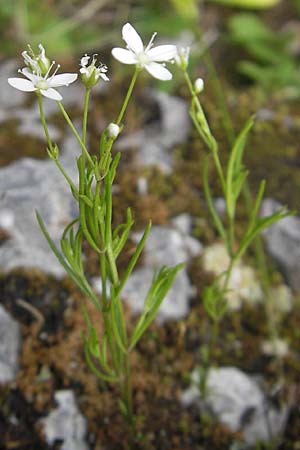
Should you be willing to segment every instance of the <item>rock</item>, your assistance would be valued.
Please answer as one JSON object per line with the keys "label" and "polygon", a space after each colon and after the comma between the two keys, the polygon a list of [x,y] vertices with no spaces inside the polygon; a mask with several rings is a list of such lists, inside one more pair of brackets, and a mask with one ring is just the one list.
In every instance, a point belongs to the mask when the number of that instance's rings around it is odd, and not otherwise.
{"label": "rock", "polygon": [[10,382],[14,380],[17,374],[18,368],[18,357],[21,339],[20,327],[18,323],[6,312],[4,308],[0,304],[0,383],[5,383]]}
{"label": "rock", "polygon": [[[154,226],[151,231],[146,242],[144,250],[144,267],[134,271],[123,289],[122,294],[126,299],[135,313],[140,313],[143,309],[144,301],[153,276],[154,270],[159,268],[163,265],[172,266],[182,262],[186,262],[193,256],[201,252],[202,246],[197,240],[180,232],[173,227]],[[183,317],[188,313],[189,307],[189,299],[195,291],[191,285],[185,267],[176,276],[174,283],[163,302],[158,313],[158,320],[163,321],[171,319],[179,319]],[[136,233],[133,237],[137,243],[141,237],[141,233]]]}
{"label": "rock", "polygon": [[[255,272],[253,268],[238,261],[234,266],[232,270],[228,285],[228,292],[226,296],[228,309],[234,311],[241,309],[244,302],[252,304],[261,302],[263,299],[263,292]],[[205,271],[212,272],[217,276],[219,276],[227,270],[230,260],[225,245],[218,242],[204,248],[202,256],[203,267]]]}
{"label": "rock", "polygon": [[17,69],[18,71],[18,65],[17,60],[10,59],[5,61],[1,63],[0,68],[0,88],[1,94],[0,119],[0,123],[7,118],[6,113],[8,109],[12,111],[22,105],[26,96],[26,93],[21,91],[17,92],[16,90],[16,95],[13,95],[13,88],[9,86],[8,82],[8,78],[11,77],[18,76]]}
{"label": "rock", "polygon": [[209,370],[207,384],[207,395],[205,399],[202,399],[198,388],[200,378],[198,370],[194,371],[192,375],[193,385],[182,394],[181,401],[184,406],[188,406],[195,403],[201,411],[209,410],[222,423],[234,432],[241,431],[245,441],[249,445],[253,445],[259,441],[269,441],[281,432],[287,418],[288,408],[283,408],[280,412],[268,403],[265,396],[257,383],[246,374],[233,366]]}
{"label": "rock", "polygon": [[[0,247],[0,265],[3,270],[9,270],[16,267],[37,267],[44,271],[59,277],[66,273],[53,254],[40,230],[35,217],[35,210],[39,211],[53,240],[58,244],[63,230],[70,219],[74,218],[76,214],[75,203],[70,193],[69,187],[52,160],[37,160],[29,158],[24,158],[0,169],[0,193],[3,197],[3,203],[2,222],[7,225],[12,224],[8,230],[10,238],[6,240]],[[60,160],[70,177],[75,179],[76,175],[74,149],[78,148],[72,137],[67,137],[64,147],[65,151]]]}
{"label": "rock", "polygon": [[[300,289],[300,218],[297,216],[289,216],[277,222],[263,232],[264,237],[266,242],[267,250],[277,262],[285,277],[290,286],[295,289]],[[265,199],[262,204],[261,211],[261,216],[266,216],[272,214],[283,206],[280,203],[272,199]]]}
{"label": "rock", "polygon": [[62,441],[61,450],[88,450],[88,446],[85,441],[87,430],[86,420],[82,415],[78,409],[73,391],[69,390],[63,390],[55,392],[55,399],[59,406],[51,412],[47,417],[41,420],[44,428],[44,432],[46,440],[49,445],[53,445],[57,441]]}
{"label": "rock", "polygon": [[262,346],[261,346],[263,354],[270,356],[276,356],[280,358],[286,357],[289,352],[289,346],[288,344],[285,340],[278,338],[277,339],[271,340],[266,340],[262,342]]}
{"label": "rock", "polygon": [[188,113],[188,107],[185,101],[179,98],[154,90],[146,90],[146,94],[155,102],[159,110],[159,114],[155,121],[144,127],[145,128],[130,135],[119,139],[116,146],[120,150],[130,149],[134,147],[138,147],[138,163],[144,166],[153,165],[158,166],[163,173],[171,173],[173,163],[170,151],[176,145],[185,142],[189,130],[190,124]]}

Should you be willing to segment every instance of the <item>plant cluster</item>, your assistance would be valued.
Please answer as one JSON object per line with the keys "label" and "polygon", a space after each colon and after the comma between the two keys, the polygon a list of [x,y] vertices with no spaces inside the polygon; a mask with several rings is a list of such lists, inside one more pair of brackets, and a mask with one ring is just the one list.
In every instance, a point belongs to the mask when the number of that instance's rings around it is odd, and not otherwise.
{"label": "plant cluster", "polygon": [[[70,277],[94,305],[96,313],[102,315],[103,333],[99,334],[83,303],[82,308],[86,323],[86,332],[84,336],[84,351],[87,362],[92,372],[101,380],[119,385],[120,392],[119,407],[130,424],[134,426],[134,413],[132,401],[130,354],[155,317],[161,304],[182,264],[171,267],[163,267],[155,273],[144,303],[144,309],[129,333],[121,298],[123,289],[139,258],[151,227],[149,222],[122,276],[119,272],[118,259],[129,237],[133,224],[131,210],[127,209],[125,222],[117,227],[113,227],[113,185],[121,154],[112,152],[113,144],[122,131],[124,115],[139,73],[144,69],[155,78],[163,81],[172,79],[172,72],[164,65],[171,61],[182,71],[191,96],[190,115],[197,132],[208,147],[209,152],[204,162],[203,180],[206,200],[215,226],[226,248],[228,259],[228,266],[205,291],[203,301],[205,307],[215,326],[215,331],[226,310],[229,281],[233,269],[249,246],[262,230],[289,214],[284,208],[268,217],[259,218],[259,210],[265,190],[265,181],[261,182],[244,235],[238,243],[236,236],[236,216],[237,204],[248,174],[242,160],[248,134],[253,126],[253,118],[249,119],[235,141],[226,168],[221,165],[217,142],[211,131],[199,97],[205,87],[201,77],[192,82],[188,72],[190,48],[178,48],[174,45],[163,45],[153,46],[154,33],[148,45],[144,46],[143,41],[131,24],[127,23],[122,27],[122,36],[126,44],[126,48],[117,47],[112,50],[112,55],[123,64],[133,65],[135,69],[126,95],[117,118],[102,131],[99,141],[99,147],[96,155],[90,153],[87,142],[87,130],[89,101],[92,89],[100,81],[108,82],[108,68],[104,64],[97,62],[97,56],[90,57],[86,53],[81,59],[79,75],[85,87],[85,92],[81,133],[78,132],[62,103],[62,96],[56,89],[76,81],[78,74],[71,73],[57,74],[59,67],[49,60],[42,44],[37,55],[31,48],[23,53],[25,67],[20,70],[22,77],[8,79],[9,84],[22,91],[35,92],[38,99],[40,114],[47,142],[47,152],[70,187],[70,192],[78,206],[78,215],[65,228],[60,241],[60,249],[56,246],[48,232],[41,216],[37,213],[38,223],[51,249]],[[56,101],[63,116],[78,142],[81,153],[76,159],[78,174],[78,182],[72,180],[60,162],[58,145],[51,141],[43,108],[43,96]],[[102,285],[101,296],[96,295],[85,273],[83,247],[84,239],[97,255]],[[210,190],[208,177],[210,161],[215,165],[226,206],[226,224],[218,214]]]}

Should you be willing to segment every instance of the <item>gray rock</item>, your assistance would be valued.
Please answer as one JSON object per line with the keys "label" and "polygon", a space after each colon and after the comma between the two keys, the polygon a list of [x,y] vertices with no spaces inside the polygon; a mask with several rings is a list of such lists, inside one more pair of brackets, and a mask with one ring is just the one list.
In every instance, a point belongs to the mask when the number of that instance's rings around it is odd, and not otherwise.
{"label": "gray rock", "polygon": [[20,326],[5,310],[0,304],[0,383],[5,383],[10,382],[14,380],[17,374],[18,368],[18,357],[21,340]]}
{"label": "gray rock", "polygon": [[42,422],[47,443],[50,445],[54,444],[58,440],[62,442],[61,450],[88,450],[88,446],[85,440],[87,429],[86,419],[82,415],[77,407],[73,391],[69,390],[63,390],[55,392],[55,399],[59,406],[49,414],[46,418],[41,421]]}
{"label": "gray rock", "polygon": [[247,445],[252,445],[259,441],[269,441],[281,433],[287,419],[288,408],[283,408],[280,412],[268,403],[263,392],[255,381],[242,371],[234,367],[223,367],[225,368],[209,369],[207,384],[208,392],[205,399],[201,398],[198,386],[200,378],[199,371],[194,371],[192,375],[193,385],[182,394],[181,401],[184,406],[188,406],[195,403],[201,411],[208,410],[215,415],[218,420],[234,432],[239,430],[242,431],[244,439]]}
{"label": "gray rock", "polygon": [[15,91],[16,95],[13,95],[13,88],[9,86],[8,81],[8,77],[19,77],[17,72],[18,68],[18,64],[16,60],[7,60],[2,62],[0,66],[0,89],[1,93],[0,118],[0,122],[6,119],[7,117],[5,113],[8,110],[12,110],[22,105],[27,94],[19,90],[19,92]]}
{"label": "gray rock", "polygon": [[[75,217],[76,213],[75,205],[68,186],[52,160],[41,161],[29,158],[24,158],[0,169],[0,186],[2,221],[8,223],[7,216],[13,226],[8,231],[10,238],[0,246],[0,267],[4,270],[9,270],[15,267],[38,267],[44,271],[55,275],[59,277],[64,275],[64,270],[53,255],[47,243],[38,226],[35,215],[35,210],[39,211],[53,240],[58,244],[63,230],[69,220]],[[60,160],[71,178],[75,179],[76,175],[74,149],[78,148],[72,137],[65,140],[65,151]]]}
{"label": "gray rock", "polygon": [[[295,289],[300,289],[300,218],[297,216],[290,216],[274,224],[266,230],[263,233],[266,243],[267,249],[269,252],[279,265],[290,286]],[[283,206],[280,203],[272,199],[265,199],[262,204],[261,213],[262,216],[266,216],[272,214]]]}
{"label": "gray rock", "polygon": [[126,137],[118,139],[117,147],[121,150],[130,149],[136,147],[138,148],[138,162],[142,165],[157,165],[164,173],[168,173],[172,171],[173,160],[172,153],[169,151],[176,145],[185,142],[189,129],[189,124],[188,107],[185,101],[181,99],[162,92],[152,90],[148,90],[147,93],[157,103],[160,114],[156,121],[147,126],[142,130],[134,133]]}
{"label": "gray rock", "polygon": [[[154,270],[159,268],[163,265],[173,266],[181,262],[186,262],[193,256],[201,252],[202,246],[196,239],[181,233],[176,228],[158,226],[154,226],[151,231],[145,244],[144,267],[134,271],[132,275],[127,282],[122,293],[135,313],[140,313],[143,309],[144,301],[153,276]],[[174,283],[163,302],[158,313],[158,321],[163,321],[173,319],[179,319],[185,316],[189,310],[189,299],[194,292],[187,275],[186,268],[183,268],[177,275]],[[138,242],[142,234],[137,233],[132,237]]]}

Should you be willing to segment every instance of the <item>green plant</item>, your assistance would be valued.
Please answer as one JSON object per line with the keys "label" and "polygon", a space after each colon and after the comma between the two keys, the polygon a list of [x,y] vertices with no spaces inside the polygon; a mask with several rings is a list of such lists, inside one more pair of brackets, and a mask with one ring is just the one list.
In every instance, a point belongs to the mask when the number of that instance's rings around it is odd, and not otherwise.
{"label": "green plant", "polygon": [[[113,154],[112,147],[122,129],[122,121],[138,75],[144,66],[154,76],[168,79],[172,75],[160,62],[167,61],[175,55],[176,47],[172,45],[152,48],[152,53],[143,47],[141,39],[130,24],[123,26],[123,36],[132,50],[114,49],[114,55],[129,59],[136,67],[125,98],[115,122],[109,124],[101,134],[97,155],[92,155],[87,146],[87,129],[89,102],[92,89],[100,80],[108,81],[107,68],[104,64],[96,65],[96,58],[85,55],[81,60],[80,76],[85,86],[85,93],[81,134],[78,132],[63,105],[62,97],[56,88],[76,81],[77,74],[56,74],[58,66],[52,75],[53,65],[47,57],[43,46],[39,45],[39,55],[31,49],[22,53],[26,67],[20,71],[26,78],[9,78],[9,84],[19,90],[36,92],[41,118],[47,142],[47,152],[70,187],[70,192],[78,206],[78,216],[64,228],[60,242],[60,249],[56,246],[48,232],[40,213],[36,213],[39,225],[51,249],[70,277],[93,304],[96,312],[102,318],[103,332],[101,336],[95,325],[93,316],[89,315],[83,301],[82,308],[86,323],[86,331],[84,335],[84,351],[88,366],[95,375],[103,381],[119,385],[120,393],[119,405],[122,413],[132,427],[134,426],[134,414],[132,400],[130,361],[130,354],[156,316],[159,308],[182,264],[171,267],[163,267],[155,273],[146,297],[143,310],[129,334],[121,299],[122,291],[140,256],[151,227],[149,222],[122,276],[119,271],[118,260],[134,224],[130,209],[127,208],[125,222],[115,227],[113,223],[113,196],[112,189],[121,153]],[[58,146],[52,142],[48,129],[43,107],[43,96],[56,101],[63,117],[77,140],[81,153],[76,159],[78,174],[78,183],[74,182],[60,163]],[[86,241],[89,246],[97,255],[102,285],[102,293],[100,297],[94,292],[84,268],[83,241]]]}
{"label": "green plant", "polygon": [[238,71],[259,84],[268,91],[274,92],[279,90],[291,96],[299,96],[300,91],[299,70],[299,63],[291,52],[291,41],[293,37],[291,33],[274,31],[267,26],[260,18],[253,14],[242,13],[233,15],[228,22],[229,37],[232,42],[246,50],[250,58],[238,62],[237,67]]}

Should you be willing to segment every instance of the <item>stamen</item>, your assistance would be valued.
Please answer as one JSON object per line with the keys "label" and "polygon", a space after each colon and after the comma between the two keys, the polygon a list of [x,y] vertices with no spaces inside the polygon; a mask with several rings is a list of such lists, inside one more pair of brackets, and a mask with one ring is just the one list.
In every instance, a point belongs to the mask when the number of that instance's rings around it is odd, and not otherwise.
{"label": "stamen", "polygon": [[51,77],[52,79],[54,77],[60,68],[61,66],[62,65],[58,64],[54,72]]}
{"label": "stamen", "polygon": [[53,60],[47,72],[44,77],[44,79],[47,79],[49,76],[52,69],[55,64],[55,60],[54,62]]}
{"label": "stamen", "polygon": [[153,34],[145,50],[146,51],[150,50],[151,46],[152,48],[153,42],[157,34],[157,32],[153,33]]}

